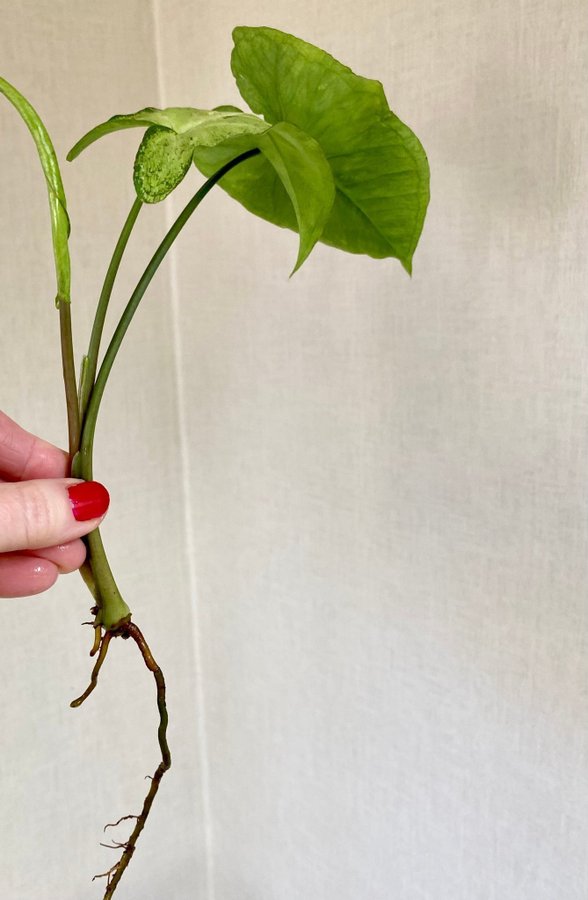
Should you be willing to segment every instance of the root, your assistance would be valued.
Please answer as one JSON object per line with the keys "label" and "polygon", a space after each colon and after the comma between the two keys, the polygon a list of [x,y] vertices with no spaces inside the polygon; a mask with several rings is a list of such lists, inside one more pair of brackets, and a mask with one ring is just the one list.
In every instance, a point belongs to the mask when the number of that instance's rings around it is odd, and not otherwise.
{"label": "root", "polygon": [[94,643],[89,655],[91,657],[95,656],[98,652],[100,648],[101,642],[101,627],[92,623],[94,630]]}
{"label": "root", "polygon": [[79,707],[92,692],[96,687],[99,672],[105,659],[112,636],[112,632],[105,632],[99,643],[99,654],[91,674],[90,684],[81,696],[70,703],[70,707],[75,708]]}
{"label": "root", "polygon": [[136,816],[123,816],[116,824],[129,819],[136,819],[136,824],[127,842],[119,846],[124,850],[117,864],[109,870],[108,881],[103,900],[110,900],[134,853],[137,841],[145,825],[162,778],[171,765],[171,756],[166,736],[168,721],[165,680],[162,671],[156,662],[142,633],[138,627],[129,621],[125,623],[116,631],[116,635],[127,639],[132,638],[137,645],[147,667],[153,674],[156,685],[158,710],[160,719],[158,731],[158,740],[161,753],[161,761],[153,776],[148,776],[151,783],[140,814]]}
{"label": "root", "polygon": [[105,832],[107,828],[115,827],[118,826],[121,822],[132,819],[138,819],[137,815],[130,814],[123,816],[118,820],[114,823],[110,823],[103,827]]}
{"label": "root", "polygon": [[162,762],[158,767],[152,779],[149,791],[145,799],[141,813],[137,818],[137,822],[127,842],[121,845],[124,849],[121,858],[109,871],[110,874],[103,900],[109,900],[113,895],[120,880],[134,853],[137,841],[144,827],[152,805],[158,790],[161,779],[168,767]]}
{"label": "root", "polygon": [[93,876],[92,881],[94,881],[103,878],[107,878],[107,890],[110,885],[113,875],[113,874],[118,867],[119,863],[117,861],[110,869],[103,873]]}
{"label": "root", "polygon": [[171,765],[171,755],[167,741],[168,714],[166,704],[166,688],[163,673],[156,662],[142,633],[138,627],[128,620],[122,622],[116,629],[102,633],[100,626],[95,626],[95,640],[91,655],[98,654],[92,673],[89,686],[84,693],[69,705],[79,707],[94,689],[97,685],[98,675],[105,660],[110,642],[113,637],[132,638],[136,644],[148,669],[153,674],[156,686],[156,694],[159,716],[158,741],[161,754],[161,760],[153,776],[147,776],[151,782],[140,815],[124,815],[116,822],[107,824],[104,830],[110,827],[115,827],[124,821],[135,819],[136,824],[127,842],[114,841],[110,844],[102,843],[101,846],[123,851],[119,860],[105,872],[95,876],[92,880],[107,878],[107,884],[103,900],[111,899],[134,853],[138,839],[145,825],[162,778]]}
{"label": "root", "polygon": [[171,756],[167,740],[168,717],[166,703],[166,688],[163,673],[156,662],[140,629],[129,621],[125,621],[115,630],[103,632],[99,626],[95,626],[94,644],[90,656],[98,654],[91,676],[89,685],[82,695],[69,705],[75,708],[81,705],[97,685],[98,676],[107,654],[112,637],[132,638],[137,645],[147,668],[152,672],[156,685],[157,706],[159,713],[158,741],[161,754],[161,761],[153,776],[147,776],[150,780],[150,786],[139,815],[124,815],[117,822],[106,825],[104,830],[118,825],[124,821],[135,819],[136,823],[128,841],[101,845],[108,848],[123,851],[119,860],[104,873],[94,876],[93,880],[106,877],[107,885],[103,900],[110,900],[134,853],[137,841],[145,825],[162,778],[171,765]]}
{"label": "root", "polygon": [[157,703],[160,719],[158,730],[158,740],[165,772],[171,765],[171,755],[167,741],[166,735],[168,723],[168,716],[166,704],[166,687],[163,674],[153,657],[149,647],[139,628],[129,621],[124,627],[127,635],[135,640],[147,667],[153,673],[157,691]]}

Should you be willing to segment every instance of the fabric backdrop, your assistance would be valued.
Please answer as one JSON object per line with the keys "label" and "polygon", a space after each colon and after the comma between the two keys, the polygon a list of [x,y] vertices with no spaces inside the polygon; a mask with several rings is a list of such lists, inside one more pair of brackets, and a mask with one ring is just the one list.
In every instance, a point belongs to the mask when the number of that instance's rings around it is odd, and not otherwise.
{"label": "fabric backdrop", "polygon": [[[241,103],[229,69],[230,31],[236,24],[273,25],[320,45],[360,74],[382,80],[391,106],[422,138],[432,170],[432,202],[411,280],[396,262],[351,257],[320,246],[293,279],[296,237],[254,219],[219,191],[208,197],[144,301],[115,370],[98,431],[96,473],[113,495],[103,535],[121,586],[168,677],[173,765],[117,897],[129,900],[582,900],[588,896],[586,770],[587,423],[586,314],[586,4],[577,0],[375,0],[370,4],[274,0],[187,2],[1,0],[0,72],[27,94],[46,120],[61,156],[91,124],[145,106]],[[78,577],[70,576],[45,598],[0,602],[2,873],[7,900],[78,900],[101,896],[89,877],[113,864],[112,852],[100,847],[103,824],[137,809],[157,758],[152,682],[129,645],[115,645],[98,690],[79,711],[67,708],[89,675],[88,601]],[[6,103],[0,107],[1,407],[25,426],[61,443],[65,442],[46,200],[28,135]],[[63,170],[73,219],[75,331],[83,346],[106,262],[132,198],[131,167],[137,133],[110,136]],[[113,302],[118,311],[174,211],[199,182],[196,172],[168,207],[144,210]]]}

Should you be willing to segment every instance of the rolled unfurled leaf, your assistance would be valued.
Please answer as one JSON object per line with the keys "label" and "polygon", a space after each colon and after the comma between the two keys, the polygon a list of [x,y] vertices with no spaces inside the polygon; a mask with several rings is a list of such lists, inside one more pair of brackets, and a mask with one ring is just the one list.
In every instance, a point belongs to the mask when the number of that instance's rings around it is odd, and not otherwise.
{"label": "rolled unfurled leaf", "polygon": [[70,301],[71,272],[68,239],[70,232],[70,224],[65,193],[56,154],[50,137],[41,119],[27,99],[13,86],[0,76],[0,92],[10,101],[26,124],[34,140],[43,170],[48,190],[57,285],[57,303]]}

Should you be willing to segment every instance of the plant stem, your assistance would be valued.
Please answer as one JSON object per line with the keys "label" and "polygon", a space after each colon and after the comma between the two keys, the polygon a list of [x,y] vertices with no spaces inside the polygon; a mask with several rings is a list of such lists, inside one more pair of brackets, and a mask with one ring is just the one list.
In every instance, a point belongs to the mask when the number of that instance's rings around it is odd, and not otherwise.
{"label": "plant stem", "polygon": [[65,390],[68,425],[68,437],[70,466],[79,447],[80,441],[80,417],[79,413],[71,323],[71,304],[69,299],[58,296],[56,301],[59,310],[61,349],[63,378]]}
{"label": "plant stem", "polygon": [[96,600],[98,609],[95,620],[95,627],[101,626],[108,631],[116,628],[124,621],[130,619],[131,611],[121,595],[111,570],[103,545],[99,529],[96,529],[85,537],[88,549],[88,555],[87,560],[90,564],[92,576],[97,590],[97,596]]}
{"label": "plant stem", "polygon": [[108,267],[99,299],[93,324],[87,355],[84,360],[80,382],[80,394],[79,398],[80,418],[83,423],[96,373],[100,346],[106,315],[116,276],[131,233],[143,204],[139,198],[135,198],[133,204],[124,224]]}
{"label": "plant stem", "polygon": [[105,355],[88,402],[81,438],[79,467],[80,477],[89,481],[92,477],[92,455],[95,430],[98,412],[106,384],[115,359],[125,334],[145,292],[161,263],[180,232],[200,203],[216,183],[235,166],[260,153],[259,149],[255,148],[240,155],[225,165],[206,181],[184,208],[161,242],[142,275],[122,315]]}

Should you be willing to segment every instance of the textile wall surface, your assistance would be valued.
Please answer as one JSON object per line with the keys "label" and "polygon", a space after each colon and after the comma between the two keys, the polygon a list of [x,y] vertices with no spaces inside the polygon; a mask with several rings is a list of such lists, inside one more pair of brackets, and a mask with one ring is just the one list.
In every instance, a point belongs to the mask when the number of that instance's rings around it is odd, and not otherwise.
{"label": "textile wall surface", "polygon": [[[71,575],[44,597],[0,603],[3,738],[1,771],[2,840],[0,844],[1,895],[8,900],[77,900],[102,896],[104,882],[90,882],[115,862],[115,851],[100,847],[99,841],[125,840],[129,829],[101,832],[104,825],[139,809],[158,759],[153,679],[130,644],[114,641],[97,690],[78,711],[68,707],[89,681],[91,629],[79,625],[90,618],[91,597],[77,575]],[[168,680],[174,708],[170,730],[175,772],[153,813],[153,827],[145,832],[141,866],[132,863],[119,892],[129,898],[185,898],[203,895],[206,845],[202,831],[191,601],[186,581],[181,473],[177,460],[178,413],[168,273],[156,281],[111,377],[97,429],[95,474],[111,491],[111,510],[102,532],[116,578],[164,671],[174,661]],[[1,0],[0,71],[29,97],[51,131],[60,160],[86,129],[118,112],[159,104],[153,16],[142,0],[94,4],[67,2],[9,4]],[[1,408],[26,427],[59,444],[67,444],[60,371],[58,318],[53,301],[55,289],[46,192],[30,137],[12,108],[0,97],[0,253],[3,276],[2,300]],[[112,250],[134,197],[130,174],[138,136],[129,132],[98,144],[73,163],[62,162],[72,224],[73,309],[79,358],[88,340],[92,312]],[[143,210],[116,288],[108,333],[165,229],[162,208]]]}
{"label": "textile wall surface", "polygon": [[[169,679],[174,765],[119,893],[131,900],[584,900],[588,893],[586,773],[587,420],[585,3],[556,1],[376,0],[368,10],[351,3],[224,2],[20,3],[1,1],[0,71],[23,90],[44,116],[61,156],[88,126],[113,114],[152,105],[241,104],[229,68],[232,26],[262,23],[289,31],[325,48],[357,72],[382,81],[392,107],[421,137],[432,167],[432,202],[411,280],[394,261],[373,261],[318,247],[300,272],[288,279],[296,254],[296,237],[256,220],[219,191],[208,197],[147,297],[114,373],[99,432],[96,471],[114,497],[104,531],[114,570]],[[9,900],[78,900],[101,895],[88,877],[109,867],[112,852],[99,847],[101,825],[135,810],[156,760],[152,685],[129,646],[116,646],[98,690],[78,712],[67,708],[88,678],[87,600],[73,575],[43,598],[0,604],[2,695],[2,870]],[[0,191],[2,290],[1,407],[27,427],[63,444],[64,433],[46,201],[28,136],[6,104],[0,110]],[[137,132],[107,138],[64,170],[72,215],[76,332],[84,339],[105,264],[132,198],[130,172]],[[145,209],[114,303],[119,310],[168,221],[200,181],[195,172],[166,209]]]}

